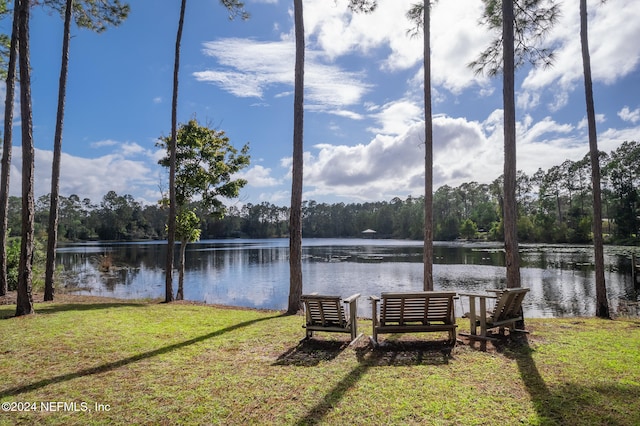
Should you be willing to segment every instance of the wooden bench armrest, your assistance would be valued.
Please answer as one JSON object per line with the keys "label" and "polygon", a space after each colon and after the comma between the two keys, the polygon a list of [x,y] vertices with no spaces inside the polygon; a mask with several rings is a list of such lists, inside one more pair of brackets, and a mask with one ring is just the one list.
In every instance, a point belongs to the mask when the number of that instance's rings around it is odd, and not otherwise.
{"label": "wooden bench armrest", "polygon": [[459,293],[459,296],[474,297],[484,298],[488,298],[497,299],[497,297],[498,296],[489,294],[473,293]]}
{"label": "wooden bench armrest", "polygon": [[346,304],[350,304],[354,301],[358,299],[360,297],[360,293],[356,293],[358,294],[354,294],[343,300],[344,303]]}

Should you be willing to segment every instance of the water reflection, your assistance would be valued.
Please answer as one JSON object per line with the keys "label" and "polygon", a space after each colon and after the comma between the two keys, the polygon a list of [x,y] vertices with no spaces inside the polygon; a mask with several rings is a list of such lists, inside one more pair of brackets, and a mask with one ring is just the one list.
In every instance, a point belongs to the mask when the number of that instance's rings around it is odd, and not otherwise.
{"label": "water reflection", "polygon": [[[263,240],[233,240],[205,241],[189,245],[187,252],[185,283],[185,298],[197,301],[270,309],[286,309],[289,281],[288,240],[281,239]],[[372,240],[312,239],[303,241],[303,265],[304,291],[348,295],[359,292],[363,295],[359,307],[359,315],[370,316],[370,307],[365,297],[387,291],[413,291],[422,289],[422,242],[394,240]],[[102,244],[97,243],[69,245],[58,249],[58,263],[64,268],[66,285],[81,289],[85,293],[127,298],[164,298],[164,267],[166,247],[164,242],[150,243]],[[521,248],[522,285],[532,289],[525,300],[525,316],[537,317],[594,315],[595,310],[594,274],[591,247],[555,245],[526,245]],[[434,288],[463,292],[505,287],[504,253],[499,244],[434,243]],[[621,301],[638,302],[638,291],[631,282],[629,248],[607,247],[605,251],[605,275],[609,300],[613,313],[620,309]],[[462,299],[456,307],[458,312],[468,309]]]}

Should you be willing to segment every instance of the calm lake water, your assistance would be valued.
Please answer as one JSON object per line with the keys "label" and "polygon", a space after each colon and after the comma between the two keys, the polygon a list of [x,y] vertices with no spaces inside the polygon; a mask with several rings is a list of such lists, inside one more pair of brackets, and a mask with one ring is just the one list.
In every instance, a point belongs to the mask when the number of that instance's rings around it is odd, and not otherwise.
{"label": "calm lake water", "polygon": [[[185,279],[185,299],[210,303],[269,309],[286,309],[289,284],[288,239],[239,240],[207,240],[188,245]],[[361,292],[358,309],[360,316],[371,317],[370,304],[367,298],[385,291],[422,291],[422,241],[367,239],[304,239],[303,244],[303,291],[346,296]],[[63,267],[68,287],[77,287],[82,294],[102,295],[123,298],[164,298],[164,269],[166,242],[139,243],[88,243],[59,246],[57,262]],[[521,270],[522,286],[532,288],[525,299],[524,310],[527,317],[553,317],[595,315],[595,299],[593,249],[587,246],[549,245],[521,245]],[[487,243],[436,243],[434,247],[434,289],[463,292],[505,287],[504,253],[501,244]],[[605,275],[610,306],[614,314],[637,309],[639,289],[633,283],[631,273],[631,252],[634,248],[605,246]],[[100,264],[105,257],[110,258],[115,266],[106,272],[101,271]],[[467,309],[465,297],[456,303],[457,316]],[[174,289],[178,289],[176,272]]]}

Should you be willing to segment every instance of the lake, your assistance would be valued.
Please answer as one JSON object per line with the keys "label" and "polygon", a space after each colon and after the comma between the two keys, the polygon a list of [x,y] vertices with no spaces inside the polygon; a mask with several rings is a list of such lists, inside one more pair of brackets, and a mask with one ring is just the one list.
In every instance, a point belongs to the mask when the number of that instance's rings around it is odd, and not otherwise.
{"label": "lake", "polygon": [[[189,244],[187,248],[184,299],[215,304],[281,310],[287,307],[289,283],[288,239],[232,240],[207,240]],[[371,317],[370,306],[367,297],[386,291],[422,291],[422,241],[374,239],[303,239],[303,291],[346,296],[361,292],[358,309],[359,316]],[[67,287],[86,294],[125,298],[164,298],[166,241],[132,243],[87,243],[60,245],[56,257]],[[531,288],[524,302],[525,317],[593,316],[595,312],[595,297],[593,251],[589,246],[563,245],[520,245],[522,286]],[[434,242],[434,289],[463,292],[505,287],[504,252],[500,243]],[[605,246],[605,276],[610,307],[613,313],[638,312],[639,289],[633,283],[631,273],[631,250],[640,250],[632,247]],[[457,316],[467,309],[465,297],[456,303]],[[108,271],[100,266],[108,263],[112,264]],[[175,273],[174,292],[179,276]]]}

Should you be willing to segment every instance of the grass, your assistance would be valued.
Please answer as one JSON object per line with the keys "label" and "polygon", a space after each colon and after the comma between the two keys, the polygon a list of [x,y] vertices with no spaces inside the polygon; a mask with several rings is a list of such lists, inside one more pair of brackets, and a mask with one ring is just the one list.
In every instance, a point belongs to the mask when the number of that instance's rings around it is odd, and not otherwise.
{"label": "grass", "polygon": [[[528,336],[483,347],[466,341],[450,351],[429,339],[440,338],[438,334],[397,337],[382,335],[387,344],[373,351],[365,338],[348,347],[348,335],[320,334],[317,339],[301,343],[303,316],[284,316],[276,312],[148,301],[90,300],[77,297],[65,302],[37,303],[35,316],[14,318],[14,305],[0,306],[0,401],[17,409],[19,403],[33,403],[32,411],[0,411],[0,425],[29,424],[146,424],[303,425],[307,424],[490,425],[640,425],[640,321],[636,319],[601,320],[593,318],[527,319]],[[370,321],[359,320],[362,331],[370,333]],[[460,329],[469,329],[461,318]]]}

